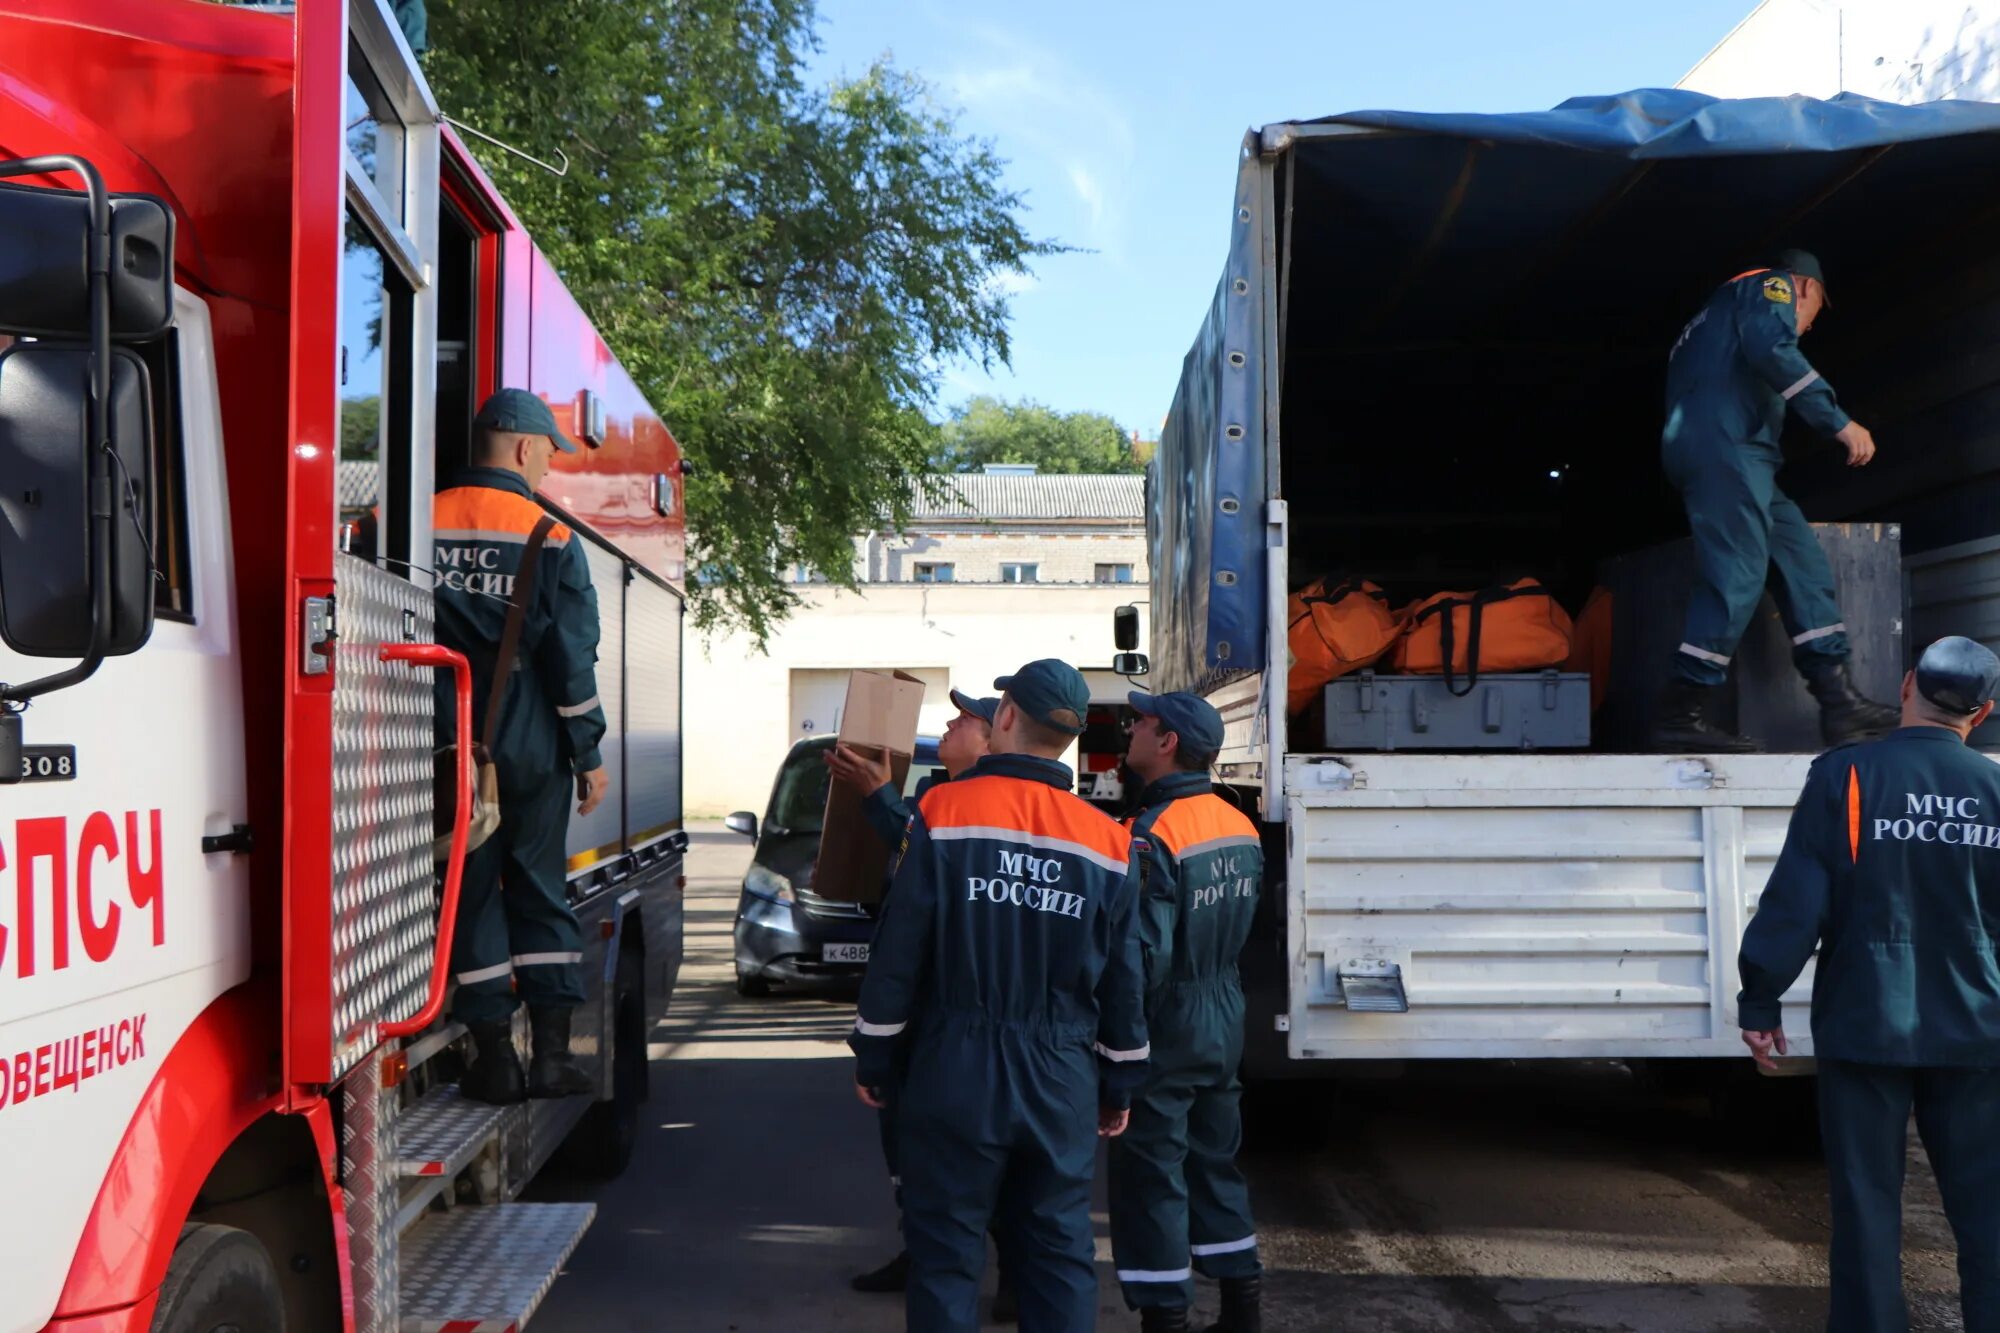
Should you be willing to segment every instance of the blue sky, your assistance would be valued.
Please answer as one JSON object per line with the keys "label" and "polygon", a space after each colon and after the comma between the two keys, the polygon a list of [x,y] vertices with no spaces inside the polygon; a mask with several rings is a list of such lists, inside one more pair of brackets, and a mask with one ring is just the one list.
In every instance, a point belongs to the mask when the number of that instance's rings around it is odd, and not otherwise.
{"label": "blue sky", "polygon": [[930,81],[942,103],[962,109],[964,130],[994,141],[1012,186],[1026,194],[1032,231],[1089,251],[1042,260],[1013,296],[1013,368],[988,377],[975,367],[951,369],[940,401],[947,406],[982,390],[1068,409],[1099,409],[1152,437],[1169,405],[1179,367],[1222,269],[1239,143],[1249,126],[1365,108],[1500,111],[1543,109],[1571,96],[1672,84],[1749,12],[1754,0],[1680,0],[1675,5],[1547,0],[1334,0],[1228,5],[1211,0],[1014,0],[1000,6],[949,0],[821,0],[820,79],[861,72],[880,55]]}

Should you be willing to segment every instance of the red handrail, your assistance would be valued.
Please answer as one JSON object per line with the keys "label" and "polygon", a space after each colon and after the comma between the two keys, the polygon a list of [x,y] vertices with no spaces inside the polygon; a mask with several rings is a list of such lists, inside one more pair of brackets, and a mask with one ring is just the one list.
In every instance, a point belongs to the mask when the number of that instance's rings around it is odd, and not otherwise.
{"label": "red handrail", "polygon": [[379,1024],[378,1032],[384,1039],[409,1036],[431,1025],[443,1006],[467,849],[470,811],[474,792],[474,748],[472,742],[472,678],[468,660],[459,652],[431,643],[382,644],[379,657],[382,662],[399,661],[436,668],[448,667],[454,672],[458,743],[456,747],[459,795],[457,799],[427,999],[421,1008],[407,1019]]}

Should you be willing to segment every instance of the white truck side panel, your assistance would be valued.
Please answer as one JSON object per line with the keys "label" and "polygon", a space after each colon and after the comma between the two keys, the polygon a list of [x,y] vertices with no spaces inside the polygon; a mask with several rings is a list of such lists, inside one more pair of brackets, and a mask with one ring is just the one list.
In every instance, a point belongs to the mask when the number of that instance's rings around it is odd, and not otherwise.
{"label": "white truck side panel", "polygon": [[[250,964],[248,874],[243,858],[202,852],[203,835],[226,833],[247,815],[236,611],[216,383],[206,306],[183,291],[176,294],[194,624],[161,621],[141,651],[110,660],[85,684],[37,700],[24,717],[27,743],[75,745],[76,779],[0,788],[0,1067],[0,1201],[0,1326],[0,1333],[40,1329],[53,1311],[105,1173],[142,1096],[177,1040],[214,999],[247,978]],[[0,678],[21,682],[66,664],[17,657],[0,648]],[[109,1027],[112,1050],[100,1052],[97,1034]]]}
{"label": "white truck side panel", "polygon": [[682,821],[682,601],[677,595],[642,577],[628,585],[627,673],[628,693],[625,801],[629,842],[635,847],[645,846],[679,829]]}
{"label": "white truck side panel", "polygon": [[600,748],[607,771],[612,775],[614,789],[588,818],[571,813],[565,847],[573,870],[580,870],[600,859],[617,855],[624,847],[623,804],[616,788],[622,768],[625,744],[625,692],[621,676],[626,650],[626,586],[624,565],[618,556],[593,541],[579,536],[585,550],[598,606],[600,629],[596,683],[607,726]]}
{"label": "white truck side panel", "polygon": [[[1779,851],[1812,756],[1517,755],[1443,756],[1373,754],[1342,759],[1291,758],[1286,765],[1291,1056],[1304,1059],[1511,1058],[1606,1058],[1740,1055],[1735,1014],[1737,945]],[[1407,1013],[1347,1013],[1336,977],[1344,960],[1377,959],[1401,966],[1410,1008]],[[1810,972],[1788,999],[1787,1027],[1800,1054],[1811,1054],[1803,1005],[1809,997]]]}

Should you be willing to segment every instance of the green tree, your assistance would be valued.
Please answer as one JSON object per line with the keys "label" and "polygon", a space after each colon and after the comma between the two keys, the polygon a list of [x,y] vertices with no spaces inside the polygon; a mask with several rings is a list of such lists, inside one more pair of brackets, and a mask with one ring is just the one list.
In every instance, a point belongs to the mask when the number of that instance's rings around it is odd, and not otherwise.
{"label": "green tree", "polygon": [[805,85],[800,62],[815,44],[812,0],[432,0],[426,68],[445,112],[539,156],[560,145],[572,161],[563,179],[483,147],[479,156],[612,347],[674,431],[695,468],[688,494],[696,623],[737,622],[762,636],[796,601],[781,572],[802,563],[837,583],[851,582],[851,533],[904,517],[929,465],[935,430],[926,417],[943,367],[962,360],[989,367],[1007,361],[1007,300],[995,278],[1059,248],[1030,236],[990,145],[967,138],[920,80],[881,61],[857,78],[822,89]]}
{"label": "green tree", "polygon": [[1061,412],[1031,401],[1010,404],[988,395],[978,395],[956,409],[940,428],[933,464],[943,472],[974,471],[989,463],[1029,463],[1046,473],[1143,472],[1145,461],[1134,456],[1129,436],[1110,416],[1089,411]]}

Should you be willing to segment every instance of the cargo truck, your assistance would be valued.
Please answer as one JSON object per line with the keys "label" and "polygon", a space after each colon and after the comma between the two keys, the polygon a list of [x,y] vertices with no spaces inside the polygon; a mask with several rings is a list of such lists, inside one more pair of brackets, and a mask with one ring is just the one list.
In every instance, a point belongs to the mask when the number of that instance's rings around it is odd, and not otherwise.
{"label": "cargo truck", "polygon": [[[1854,631],[1875,660],[1874,692],[1893,691],[1909,648],[1948,632],[2000,643],[2000,250],[2000,107],[1965,102],[1903,107],[1856,98],[1720,101],[1685,91],[1641,91],[1520,115],[1358,114],[1269,125],[1242,142],[1225,269],[1184,367],[1149,480],[1148,533],[1153,574],[1149,688],[1202,691],[1228,724],[1217,778],[1261,817],[1269,869],[1258,929],[1245,953],[1249,1079],[1322,1076],[1340,1068],[1428,1059],[1599,1058],[1691,1073],[1702,1058],[1739,1057],[1736,954],[1813,756],[1809,748],[1744,755],[1648,754],[1641,745],[1437,752],[1336,750],[1287,711],[1287,593],[1332,570],[1370,576],[1404,597],[1537,573],[1573,611],[1618,559],[1685,535],[1684,517],[1658,466],[1665,363],[1678,333],[1715,287],[1785,244],[1817,251],[1835,303],[1803,348],[1882,446],[1874,466],[1852,471],[1825,441],[1789,437],[1785,484],[1811,517],[1890,551],[1888,609],[1877,588]],[[1621,633],[1655,633],[1674,608],[1630,595],[1612,611]],[[1787,1026],[1805,1055],[1810,973],[1787,999]],[[1782,672],[1753,683],[1806,703],[1802,685]]]}

